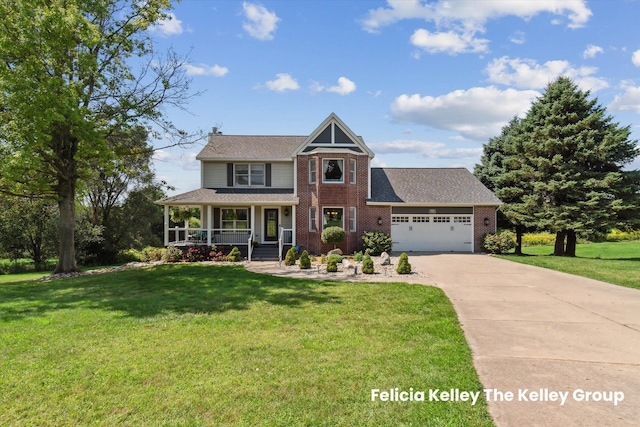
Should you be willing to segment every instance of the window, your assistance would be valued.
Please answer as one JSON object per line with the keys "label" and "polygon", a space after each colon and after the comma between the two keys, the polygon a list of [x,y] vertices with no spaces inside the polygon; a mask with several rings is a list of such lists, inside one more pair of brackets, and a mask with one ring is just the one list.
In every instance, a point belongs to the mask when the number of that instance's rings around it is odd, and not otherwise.
{"label": "window", "polygon": [[356,160],[352,158],[349,162],[349,170],[350,184],[356,184]]}
{"label": "window", "polygon": [[354,207],[350,207],[349,212],[349,231],[352,232],[356,232],[357,225],[356,224],[356,208]]}
{"label": "window", "polygon": [[323,210],[323,229],[333,226],[344,228],[344,220],[343,215],[344,211],[343,208],[328,208],[324,207]]}
{"label": "window", "polygon": [[316,160],[314,159],[310,159],[309,162],[309,183],[312,184],[316,183]]}
{"label": "window", "polygon": [[413,222],[416,223],[428,223],[429,221],[429,217],[427,216],[414,216],[413,218]]}
{"label": "window", "polygon": [[469,216],[466,216],[462,217],[454,217],[454,223],[471,223],[471,217]]}
{"label": "window", "polygon": [[434,216],[433,218],[433,222],[436,223],[449,223],[450,221],[450,217]]}
{"label": "window", "polygon": [[392,216],[392,223],[396,224],[399,223],[408,223],[409,221],[409,217],[407,216]]}
{"label": "window", "polygon": [[317,221],[316,214],[316,207],[310,207],[309,212],[309,231],[313,232],[317,232],[317,226],[316,219]]}
{"label": "window", "polygon": [[235,186],[265,186],[265,164],[235,164]]}
{"label": "window", "polygon": [[248,208],[222,208],[221,211],[221,223],[223,229],[248,229]]}
{"label": "window", "polygon": [[328,183],[343,183],[344,181],[343,175],[344,167],[344,159],[323,159],[323,182]]}

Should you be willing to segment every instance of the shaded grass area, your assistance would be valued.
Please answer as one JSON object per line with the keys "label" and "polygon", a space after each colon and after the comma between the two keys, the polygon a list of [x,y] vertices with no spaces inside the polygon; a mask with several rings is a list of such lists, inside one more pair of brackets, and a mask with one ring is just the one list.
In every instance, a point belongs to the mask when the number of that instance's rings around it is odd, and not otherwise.
{"label": "shaded grass area", "polygon": [[475,406],[467,402],[371,402],[371,389],[429,390],[457,388],[467,391],[483,390],[471,363],[471,355],[450,302],[438,288],[396,283],[374,284],[308,281],[259,275],[235,266],[171,265],[49,282],[19,281],[0,285],[0,425],[421,425],[492,425],[484,400]]}
{"label": "shaded grass area", "polygon": [[610,242],[578,244],[575,258],[569,257],[552,257],[553,246],[540,246],[524,247],[523,252],[526,256],[504,255],[499,257],[509,260],[551,269],[594,279],[614,284],[632,288],[640,289],[640,241],[626,241],[622,242]]}

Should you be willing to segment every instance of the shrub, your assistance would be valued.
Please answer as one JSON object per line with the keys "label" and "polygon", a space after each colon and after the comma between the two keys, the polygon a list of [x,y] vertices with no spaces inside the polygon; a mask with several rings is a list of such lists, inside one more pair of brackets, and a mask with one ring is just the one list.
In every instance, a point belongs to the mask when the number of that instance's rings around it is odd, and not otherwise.
{"label": "shrub", "polygon": [[605,236],[605,240],[614,242],[619,241],[636,240],[640,240],[640,230],[626,231],[619,230],[614,228]]}
{"label": "shrub", "polygon": [[514,249],[516,245],[515,236],[513,232],[505,230],[497,234],[486,234],[483,238],[483,249],[490,253],[495,254],[500,254],[505,253],[512,249]]}
{"label": "shrub", "polygon": [[365,255],[364,256],[362,263],[362,272],[365,274],[373,274],[375,270],[373,261],[370,256],[369,254]]}
{"label": "shrub", "polygon": [[376,256],[380,255],[383,252],[390,252],[392,248],[392,241],[390,235],[382,231],[368,231],[363,234],[362,238],[364,245],[365,254]]}
{"label": "shrub", "polygon": [[321,235],[321,241],[326,244],[331,244],[335,247],[336,245],[341,243],[345,240],[346,236],[346,232],[343,228],[335,226],[331,226],[333,227],[328,227],[324,229]]}
{"label": "shrub", "polygon": [[241,252],[240,251],[237,247],[233,247],[233,249],[232,249],[227,257],[227,260],[233,262],[237,262],[241,260],[242,258]]}
{"label": "shrub", "polygon": [[305,250],[304,250],[301,255],[299,261],[299,268],[302,269],[310,269],[311,267],[311,261],[307,251]]}
{"label": "shrub", "polygon": [[327,262],[327,258],[325,254],[322,254],[320,258],[320,263],[322,264],[326,264]]}
{"label": "shrub", "polygon": [[296,265],[295,264],[297,257],[297,252],[295,248],[291,247],[286,253],[284,262],[286,266]]}
{"label": "shrub", "polygon": [[363,253],[361,252],[356,252],[353,257],[354,259],[354,261],[359,262],[363,261],[364,257]]}
{"label": "shrub", "polygon": [[207,246],[192,246],[187,249],[185,256],[185,259],[189,262],[199,262],[206,261],[210,259],[211,248]]}
{"label": "shrub", "polygon": [[310,258],[310,262],[312,263],[316,262],[317,258],[317,257],[312,255],[308,258]]}
{"label": "shrub", "polygon": [[523,246],[538,246],[542,245],[547,246],[553,246],[555,243],[556,235],[549,233],[527,233],[522,236],[522,242]]}
{"label": "shrub", "polygon": [[164,248],[159,248],[150,246],[146,246],[142,251],[142,262],[161,261],[162,257],[165,250]]}
{"label": "shrub", "polygon": [[343,261],[344,257],[340,255],[336,254],[330,254],[328,258],[328,262],[335,260],[336,263],[340,263]]}
{"label": "shrub", "polygon": [[127,250],[122,250],[118,252],[116,259],[118,263],[140,262],[144,261],[144,256],[142,252],[135,249],[125,249]]}
{"label": "shrub", "polygon": [[396,268],[396,272],[399,274],[410,274],[411,272],[411,266],[408,260],[408,257],[406,253],[402,253],[399,258],[398,264]]}
{"label": "shrub", "polygon": [[222,250],[216,251],[216,249],[214,249],[210,252],[210,256],[209,254],[211,260],[217,262],[228,261],[227,257]]}
{"label": "shrub", "polygon": [[183,256],[183,251],[180,249],[174,246],[169,246],[166,250],[163,255],[162,261],[172,263],[178,262],[182,260]]}
{"label": "shrub", "polygon": [[331,256],[327,262],[326,272],[337,272],[338,270],[338,263],[336,259],[337,258],[331,258]]}

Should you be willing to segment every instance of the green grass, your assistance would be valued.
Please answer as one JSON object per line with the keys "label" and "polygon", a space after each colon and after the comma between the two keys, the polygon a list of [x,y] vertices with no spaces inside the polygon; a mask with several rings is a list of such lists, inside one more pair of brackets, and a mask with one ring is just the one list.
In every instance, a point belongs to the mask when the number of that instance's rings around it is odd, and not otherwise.
{"label": "green grass", "polygon": [[150,268],[47,282],[19,281],[0,283],[0,425],[309,425],[354,426],[358,425],[475,426],[493,425],[483,400],[473,407],[469,402],[371,402],[371,389],[393,388],[421,390],[458,388],[467,391],[483,390],[472,365],[470,353],[452,306],[441,290],[431,287],[395,283],[365,284],[286,279],[249,273],[241,267],[201,265],[166,265]]}
{"label": "green grass", "polygon": [[614,284],[632,288],[640,289],[640,241],[625,241],[621,242],[610,242],[578,244],[575,258],[567,257],[555,257],[550,255],[553,251],[553,246],[538,246],[524,247],[522,252],[526,255],[536,255],[534,256],[519,256],[511,255],[501,256],[501,258],[522,263],[551,269],[603,281]]}

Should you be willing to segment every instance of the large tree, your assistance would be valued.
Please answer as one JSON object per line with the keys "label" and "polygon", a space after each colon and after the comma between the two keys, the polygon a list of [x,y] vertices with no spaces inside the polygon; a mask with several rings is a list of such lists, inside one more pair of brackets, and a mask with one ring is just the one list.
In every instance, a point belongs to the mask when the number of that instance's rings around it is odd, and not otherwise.
{"label": "large tree", "polygon": [[157,125],[171,128],[171,124],[162,119],[161,108],[168,103],[179,104],[185,100],[188,86],[182,67],[184,60],[171,53],[164,59],[155,55],[148,32],[149,26],[168,18],[169,0],[123,1],[111,0],[0,0],[0,89],[0,190],[19,196],[36,194],[56,198],[59,210],[59,259],[56,272],[77,271],[74,240],[76,191],[98,161],[108,165],[117,155],[107,143],[109,134],[153,122]]}
{"label": "large tree", "polygon": [[533,213],[537,228],[549,230],[556,233],[555,255],[575,256],[577,235],[603,232],[614,225],[622,213],[637,209],[636,198],[640,185],[637,173],[622,169],[638,155],[637,142],[629,139],[630,129],[615,122],[589,93],[581,90],[569,78],[561,77],[548,85],[542,96],[533,103],[516,136],[519,153],[514,153],[513,161],[518,162],[517,172],[530,178],[522,180],[524,186],[532,186],[522,197],[524,207]]}

